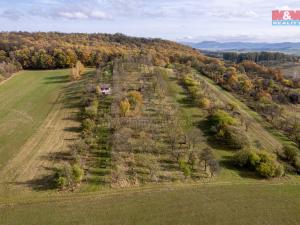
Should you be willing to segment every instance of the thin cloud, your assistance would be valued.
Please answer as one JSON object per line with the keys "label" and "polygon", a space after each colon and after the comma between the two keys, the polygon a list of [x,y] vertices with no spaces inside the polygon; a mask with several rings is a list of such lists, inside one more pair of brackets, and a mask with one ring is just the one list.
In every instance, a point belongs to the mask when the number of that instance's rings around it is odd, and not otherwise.
{"label": "thin cloud", "polygon": [[22,16],[23,18],[23,13],[17,10],[10,9],[3,11],[0,15],[1,17],[11,20],[20,20],[21,18]]}
{"label": "thin cloud", "polygon": [[55,14],[59,17],[60,17],[68,19],[90,19],[103,20],[107,20],[112,18],[111,16],[106,13],[99,10],[94,10],[92,11],[60,11]]}
{"label": "thin cloud", "polygon": [[87,19],[88,17],[87,15],[81,12],[58,12],[57,15],[64,18],[73,19]]}
{"label": "thin cloud", "polygon": [[208,13],[211,17],[216,17],[228,19],[228,18],[232,19],[236,19],[241,20],[248,18],[257,18],[258,16],[258,14],[252,10],[234,11],[229,10],[225,10],[221,9],[223,10],[215,10]]}

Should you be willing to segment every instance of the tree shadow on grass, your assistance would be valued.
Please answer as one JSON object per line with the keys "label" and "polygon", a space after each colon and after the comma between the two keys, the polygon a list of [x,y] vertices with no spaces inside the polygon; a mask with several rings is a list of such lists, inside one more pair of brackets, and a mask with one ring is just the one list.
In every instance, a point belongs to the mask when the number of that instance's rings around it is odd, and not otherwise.
{"label": "tree shadow on grass", "polygon": [[165,171],[178,171],[179,168],[178,163],[172,160],[168,159],[163,159],[159,161],[161,168]]}
{"label": "tree shadow on grass", "polygon": [[[47,171],[47,175],[42,176],[25,182],[14,182],[13,184],[21,186],[24,186],[36,191],[44,191],[49,190],[56,189],[55,177],[55,173],[57,169],[57,168],[53,166],[54,167],[44,167],[40,169]],[[74,159],[70,152],[53,152],[48,154],[41,157],[42,160],[45,160],[53,162],[70,162]]]}
{"label": "tree shadow on grass", "polygon": [[66,75],[64,76],[51,76],[44,79],[47,80],[43,83],[50,84],[60,83],[64,83],[68,82],[68,76]]}
{"label": "tree shadow on grass", "polygon": [[37,178],[24,182],[14,182],[11,184],[22,186],[24,186],[36,191],[41,191],[52,190],[56,188],[56,185],[54,181],[54,175],[55,169],[47,167],[42,168],[49,171],[50,171],[50,175],[47,175]]}
{"label": "tree shadow on grass", "polygon": [[182,106],[188,108],[186,107],[190,108],[195,107],[195,104],[192,98],[188,96],[182,98],[176,101],[182,105]]}
{"label": "tree shadow on grass", "polygon": [[[211,125],[209,121],[207,120],[203,120],[199,122],[198,121],[197,127],[202,130],[203,133],[207,140],[208,145],[212,148],[227,151],[231,151],[232,153],[232,149],[228,148],[225,144],[218,140],[214,137],[214,133],[211,130]],[[223,156],[221,160],[219,160],[220,166],[229,170],[234,171],[241,177],[246,178],[254,179],[258,180],[263,179],[255,173],[255,171],[251,171],[246,169],[240,168],[234,165],[233,161],[232,156]]]}
{"label": "tree shadow on grass", "polygon": [[70,94],[71,95],[65,95],[67,96],[63,99],[64,103],[73,102],[74,103],[75,102],[79,103],[78,102],[81,98],[82,97],[78,95],[74,95]]}
{"label": "tree shadow on grass", "polygon": [[75,127],[68,127],[64,128],[64,131],[75,133],[80,133],[82,131],[81,127],[73,126]]}
{"label": "tree shadow on grass", "polygon": [[261,177],[257,175],[255,171],[251,171],[247,169],[243,168],[240,168],[235,165],[234,164],[233,160],[231,156],[225,156],[220,160],[219,161],[220,165],[222,168],[226,168],[228,170],[236,172],[240,177],[245,178],[257,180],[262,180],[262,178]]}
{"label": "tree shadow on grass", "polygon": [[80,122],[80,117],[79,113],[75,112],[73,113],[72,114],[67,116],[68,117],[63,118],[63,120],[70,121],[76,121]]}
{"label": "tree shadow on grass", "polygon": [[192,170],[191,178],[195,181],[197,181],[209,178],[211,177],[208,173],[203,170],[204,171],[198,170],[199,171],[195,170]]}
{"label": "tree shadow on grass", "polygon": [[201,120],[195,124],[203,133],[207,140],[208,145],[213,148],[218,149],[227,150],[225,149],[224,148],[224,144],[222,143],[214,137],[214,133],[211,130],[211,125],[209,121],[207,120]]}
{"label": "tree shadow on grass", "polygon": [[87,183],[97,185],[108,185],[109,183],[108,179],[107,181],[107,176],[109,176],[111,172],[110,169],[104,168],[96,168],[90,167],[88,170],[88,174],[89,174],[87,178],[86,179]]}
{"label": "tree shadow on grass", "polygon": [[53,152],[46,155],[42,156],[41,157],[42,160],[55,161],[71,161],[73,160],[73,156],[72,156],[71,152]]}

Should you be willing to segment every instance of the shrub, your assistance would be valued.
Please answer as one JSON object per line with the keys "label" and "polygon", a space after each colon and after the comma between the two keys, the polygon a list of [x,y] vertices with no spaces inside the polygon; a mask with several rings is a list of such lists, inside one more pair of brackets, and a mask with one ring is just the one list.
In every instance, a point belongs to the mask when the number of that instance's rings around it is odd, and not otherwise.
{"label": "shrub", "polygon": [[275,177],[280,177],[284,175],[285,171],[285,169],[283,165],[277,162],[276,172],[275,173]]}
{"label": "shrub", "polygon": [[276,156],[273,154],[271,154],[265,151],[260,151],[257,153],[260,158],[260,162],[276,161],[274,160],[276,160]]}
{"label": "shrub", "polygon": [[233,157],[233,160],[235,164],[241,167],[246,167],[250,169],[255,169],[255,168],[259,163],[261,159],[260,158],[256,152],[255,150],[247,149],[246,149],[238,151]]}
{"label": "shrub", "polygon": [[284,171],[283,166],[277,162],[273,160],[268,160],[270,161],[260,163],[260,164],[256,169],[258,173],[262,176],[266,178],[278,177],[283,175]]}
{"label": "shrub", "polygon": [[201,90],[199,86],[188,86],[188,91],[189,93],[192,97],[194,99],[202,98],[204,95],[203,91]]}
{"label": "shrub", "polygon": [[248,149],[246,150],[241,150],[238,152],[233,156],[233,160],[234,164],[239,166],[245,168],[256,171],[259,175],[264,177],[266,178],[279,177],[283,175],[284,173],[284,169],[282,165],[276,161],[276,159],[275,155],[270,154],[265,151],[259,151]]}
{"label": "shrub", "polygon": [[55,181],[56,182],[56,186],[61,189],[62,189],[67,186],[67,179],[64,177],[59,175],[55,175],[58,176]]}
{"label": "shrub", "polygon": [[186,178],[191,175],[191,171],[190,167],[185,161],[181,160],[179,160],[179,166],[181,170],[184,174],[185,178]]}
{"label": "shrub", "polygon": [[202,108],[206,109],[210,108],[211,103],[209,99],[205,97],[201,98],[198,100],[199,107],[200,106]]}
{"label": "shrub", "polygon": [[90,132],[94,129],[96,125],[94,120],[88,119],[86,119],[82,121],[82,128],[84,132]]}
{"label": "shrub", "polygon": [[209,121],[210,121],[212,125],[217,126],[223,126],[221,127],[228,125],[234,125],[236,122],[234,118],[228,113],[222,110],[216,110],[218,111],[214,112],[212,116],[210,116]]}
{"label": "shrub", "polygon": [[193,78],[191,75],[188,75],[184,76],[183,80],[182,80],[184,84],[184,85],[189,86],[193,86],[197,85],[197,83]]}
{"label": "shrub", "polygon": [[296,157],[294,164],[294,166],[297,172],[300,173],[300,157],[298,157],[300,156]]}
{"label": "shrub", "polygon": [[259,164],[261,160],[260,156],[254,151],[251,151],[250,155],[249,156],[249,161],[251,168],[256,168]]}
{"label": "shrub", "polygon": [[264,177],[274,177],[275,175],[276,167],[274,163],[271,162],[273,161],[268,161],[270,162],[264,162],[259,165],[256,170],[257,170],[260,175]]}
{"label": "shrub", "polygon": [[140,107],[143,103],[143,97],[141,93],[137,91],[130,91],[128,94],[128,98],[130,105],[134,107],[135,108],[139,106]]}
{"label": "shrub", "polygon": [[187,165],[185,165],[182,170],[183,170],[183,171],[185,178],[189,177],[191,174],[191,170],[189,166]]}
{"label": "shrub", "polygon": [[249,164],[249,156],[251,153],[251,151],[249,150],[242,150],[238,151],[235,155],[234,153],[233,160],[234,164],[239,166],[240,167],[247,167]]}
{"label": "shrub", "polygon": [[96,99],[94,99],[91,104],[90,106],[86,107],[85,108],[85,115],[90,118],[95,118],[97,115],[99,103],[98,102]]}
{"label": "shrub", "polygon": [[61,168],[56,169],[56,171],[54,175],[54,180],[57,187],[61,189],[73,187],[73,186],[81,181],[83,177],[84,173],[83,169],[77,164],[74,164],[72,167],[71,165],[67,163]]}
{"label": "shrub", "polygon": [[237,127],[231,126],[226,126],[219,130],[220,131],[216,134],[216,138],[219,140],[220,140],[226,144],[229,148],[234,149],[241,149],[245,147],[248,147],[250,143],[248,138],[244,131],[244,130],[241,129]]}
{"label": "shrub", "polygon": [[298,154],[298,149],[296,147],[290,146],[284,146],[283,148],[284,156],[288,161],[293,162],[294,162]]}
{"label": "shrub", "polygon": [[71,166],[68,164],[66,164],[61,168],[56,169],[56,171],[54,176],[54,180],[58,188],[63,189],[71,185],[71,174],[72,174],[71,170]]}
{"label": "shrub", "polygon": [[84,173],[83,169],[77,164],[76,164],[72,166],[72,171],[73,177],[75,182],[78,183],[82,180]]}

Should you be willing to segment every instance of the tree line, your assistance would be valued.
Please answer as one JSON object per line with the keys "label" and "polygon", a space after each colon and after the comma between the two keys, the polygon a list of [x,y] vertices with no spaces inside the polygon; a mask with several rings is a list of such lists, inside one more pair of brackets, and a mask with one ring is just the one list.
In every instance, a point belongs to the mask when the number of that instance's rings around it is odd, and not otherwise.
{"label": "tree line", "polygon": [[81,61],[86,66],[96,66],[103,65],[108,62],[117,57],[128,55],[146,55],[152,61],[154,65],[165,66],[175,61],[179,61],[183,58],[192,58],[197,61],[203,61],[207,58],[191,48],[169,41],[158,39],[153,39],[129,37],[122,34],[79,34],[81,33],[68,34],[52,32],[47,33],[37,32],[39,33],[17,32],[0,32],[0,62],[6,61],[17,62],[21,65],[23,69],[45,69],[68,68],[73,67],[77,61]]}
{"label": "tree line", "polygon": [[229,52],[225,52],[222,54],[224,60],[227,60],[235,63],[239,63],[245,60],[248,60],[256,62],[267,62],[274,61],[282,63],[285,62],[297,62],[299,61],[299,57],[278,52],[249,52],[245,53]]}

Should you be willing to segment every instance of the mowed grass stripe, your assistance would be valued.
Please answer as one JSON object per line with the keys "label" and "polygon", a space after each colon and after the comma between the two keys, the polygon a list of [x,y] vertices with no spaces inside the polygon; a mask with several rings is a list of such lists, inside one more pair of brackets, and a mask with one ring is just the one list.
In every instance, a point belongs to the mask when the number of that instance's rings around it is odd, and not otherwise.
{"label": "mowed grass stripe", "polygon": [[66,84],[67,80],[68,70],[56,70],[52,71],[24,71],[6,82],[0,86],[0,157],[0,169],[16,154],[20,148],[33,133],[37,130],[49,113],[59,95],[60,91]]}

